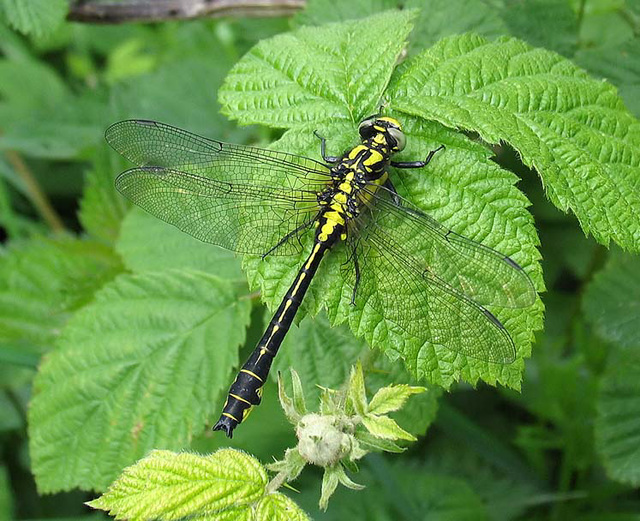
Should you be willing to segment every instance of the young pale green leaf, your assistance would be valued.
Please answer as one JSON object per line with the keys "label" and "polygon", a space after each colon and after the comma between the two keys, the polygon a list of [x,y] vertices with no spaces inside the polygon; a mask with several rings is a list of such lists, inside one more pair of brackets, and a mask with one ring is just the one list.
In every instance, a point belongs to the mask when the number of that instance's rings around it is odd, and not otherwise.
{"label": "young pale green leaf", "polygon": [[34,396],[29,411],[30,445],[33,468],[40,490],[47,492],[75,488],[103,490],[127,466],[153,448],[183,448],[194,434],[202,431],[219,393],[227,389],[230,372],[238,362],[237,347],[244,342],[246,326],[249,322],[250,302],[238,299],[232,285],[202,272],[180,270],[121,276],[98,293],[94,302],[76,314],[66,327],[60,341],[60,348],[47,358],[34,382]]}
{"label": "young pale green leaf", "polygon": [[339,463],[331,467],[325,468],[321,488],[321,497],[319,501],[319,506],[321,510],[326,510],[330,498],[335,491],[339,483],[339,472],[342,471],[341,465]]}
{"label": "young pale green leaf", "polygon": [[366,415],[368,410],[367,400],[364,379],[364,375],[361,363],[358,361],[352,370],[347,390],[347,400],[352,406],[354,411],[357,415],[362,417]]}
{"label": "young pale green leaf", "polygon": [[50,350],[61,329],[69,317],[69,313],[91,299],[95,291],[121,270],[121,265],[113,251],[97,242],[66,237],[57,239],[37,238],[13,246],[0,260],[0,344],[17,345],[32,353],[42,353]]}
{"label": "young pale green leaf", "polygon": [[363,424],[371,434],[377,437],[390,440],[400,440],[416,441],[415,435],[414,436],[403,429],[392,419],[386,416],[379,416],[371,414],[368,414],[361,418]]}
{"label": "young pale green leaf", "polygon": [[279,371],[277,380],[278,386],[278,393],[280,404],[289,422],[295,425],[307,411],[299,412],[294,405],[294,400],[286,394],[285,385],[281,374]]}
{"label": "young pale green leaf", "polygon": [[206,272],[227,280],[243,282],[244,277],[240,269],[240,262],[232,252],[216,246],[198,241],[174,227],[158,219],[139,208],[133,208],[123,221],[116,247],[126,266],[134,272],[153,271],[167,269],[192,269]]}
{"label": "young pale green leaf", "polygon": [[21,0],[0,0],[0,14],[4,13],[4,15],[10,26],[22,33],[42,37],[47,35],[54,31],[64,20],[69,8],[69,0],[30,0],[26,2]]}
{"label": "young pale green leaf", "polygon": [[591,233],[597,241],[607,245],[612,240],[628,250],[640,250],[640,193],[636,188],[636,180],[640,165],[640,123],[627,111],[612,85],[589,78],[585,72],[553,52],[533,48],[519,40],[506,38],[491,42],[475,35],[462,35],[445,39],[403,65],[390,86],[391,106],[403,112],[439,122],[450,127],[478,132],[481,138],[490,143],[507,142],[517,150],[523,162],[539,172],[551,201],[564,212],[574,212],[585,233]]}
{"label": "young pale green leaf", "polygon": [[356,437],[363,449],[369,452],[374,451],[381,451],[393,453],[403,453],[407,448],[401,447],[394,442],[393,441],[377,437],[368,432],[363,430],[356,431]]}
{"label": "young pale green leaf", "polygon": [[254,517],[255,521],[311,521],[307,515],[293,500],[282,494],[277,492],[265,496],[259,500],[254,509]]}
{"label": "young pale green leaf", "polygon": [[369,403],[368,409],[368,413],[378,415],[396,411],[402,407],[410,396],[414,394],[419,394],[424,392],[427,388],[416,386],[412,386],[405,384],[399,384],[381,388],[373,397]]}
{"label": "young pale green leaf", "polygon": [[617,481],[637,487],[640,483],[640,399],[640,355],[636,346],[632,349],[618,349],[613,351],[602,379],[597,404],[598,412],[595,425],[596,447],[611,478]]}
{"label": "young pale green leaf", "polygon": [[[78,217],[84,228],[91,236],[111,243],[115,242],[118,236],[122,219],[126,214],[129,205],[125,199],[117,193],[114,187],[114,173],[121,170],[120,165],[124,165],[124,161],[118,159],[106,150],[106,146],[101,148],[93,154],[92,169],[88,171],[85,177],[85,184]],[[165,241],[155,241],[156,243]]]}
{"label": "young pale green leaf", "polygon": [[583,307],[587,317],[602,337],[612,342],[635,349],[640,345],[640,257],[616,254],[609,260],[604,269],[597,273],[588,286],[583,299]]}
{"label": "young pale green leaf", "polygon": [[287,128],[298,126],[306,122],[314,122],[342,120],[357,124],[363,117],[375,111],[410,30],[415,11],[390,11],[361,20],[330,24],[319,28],[307,27],[260,42],[233,67],[218,94],[225,113],[244,124],[256,123]]}
{"label": "young pale green leaf", "polygon": [[356,339],[346,326],[331,327],[325,313],[321,313],[315,317],[307,317],[300,323],[299,327],[291,327],[274,362],[274,368],[286,374],[285,370],[290,367],[296,371],[300,376],[305,396],[310,404],[317,403],[321,390],[318,386],[336,389],[340,387],[348,377],[350,369],[358,357],[367,347],[361,339]]}
{"label": "young pale green leaf", "polygon": [[241,509],[256,502],[263,496],[267,482],[267,472],[256,459],[243,452],[231,449],[222,449],[206,456],[189,453],[179,453],[163,450],[154,450],[147,456],[126,469],[101,497],[88,503],[93,508],[104,510],[117,519],[128,519],[132,521],[145,521],[150,519],[175,520],[193,516],[208,516],[231,509]]}
{"label": "young pale green leaf", "polygon": [[305,396],[302,383],[299,376],[296,371],[292,368],[290,371],[292,383],[293,393],[293,404],[298,414],[303,415],[307,413],[307,409],[306,405]]}

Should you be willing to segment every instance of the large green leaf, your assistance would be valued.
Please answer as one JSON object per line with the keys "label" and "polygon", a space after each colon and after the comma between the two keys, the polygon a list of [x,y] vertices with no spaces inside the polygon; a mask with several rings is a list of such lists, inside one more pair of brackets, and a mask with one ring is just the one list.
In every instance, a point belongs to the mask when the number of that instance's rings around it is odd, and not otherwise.
{"label": "large green leaf", "polygon": [[93,168],[87,172],[85,179],[85,185],[80,205],[79,218],[84,228],[91,236],[113,243],[118,235],[121,222],[125,215],[128,208],[128,202],[118,194],[113,185],[115,173],[122,169],[120,165],[124,165],[124,161],[117,159],[113,154],[107,154],[106,147],[102,147],[93,154]]}
{"label": "large green leaf", "polygon": [[245,289],[244,278],[240,269],[240,263],[233,253],[225,249],[201,242],[185,234],[174,227],[158,219],[138,208],[133,208],[123,222],[116,247],[128,268],[136,272],[176,268],[200,270],[237,283]]}
{"label": "large green leaf", "polygon": [[616,254],[609,260],[604,269],[597,273],[587,288],[583,301],[583,305],[586,316],[593,324],[603,338],[627,347],[637,349],[640,344],[640,258],[636,256]]}
{"label": "large green leaf", "polygon": [[598,411],[595,425],[596,447],[611,478],[636,487],[640,484],[640,357],[637,343],[633,349],[618,349],[613,351],[602,379],[597,405]]}
{"label": "large green leaf", "polygon": [[590,79],[586,73],[557,54],[541,49],[535,49],[516,39],[501,39],[492,43],[478,36],[465,35],[446,39],[402,65],[389,90],[392,107],[406,113],[438,121],[447,126],[478,132],[481,138],[491,143],[507,142],[517,150],[523,162],[537,170],[542,178],[551,201],[562,210],[576,215],[584,231],[592,234],[600,242],[607,245],[612,240],[628,250],[640,250],[640,192],[636,189],[640,162],[640,124],[625,108],[614,87],[606,83]]}
{"label": "large green leaf", "polygon": [[326,25],[319,29],[307,27],[260,42],[233,67],[219,92],[224,113],[244,124],[257,123],[286,128],[298,126],[305,122],[314,122],[344,120],[354,123],[375,111],[409,32],[415,11],[389,11],[366,19]]}
{"label": "large green leaf", "polygon": [[34,35],[40,37],[44,36],[52,32],[62,23],[68,11],[69,4],[69,0],[31,0],[27,1],[17,0],[0,0],[0,14],[4,13],[4,16],[11,26],[22,33]]}
{"label": "large green leaf", "polygon": [[90,300],[97,289],[113,277],[121,268],[119,261],[112,251],[100,243],[66,237],[57,239],[35,238],[28,242],[16,243],[0,261],[0,345],[20,351],[40,354],[50,349],[71,312]]}
{"label": "large green leaf", "polygon": [[182,270],[121,276],[102,290],[91,305],[77,313],[66,327],[60,341],[60,348],[47,358],[34,383],[34,397],[29,411],[30,445],[33,468],[40,490],[47,492],[77,487],[103,490],[124,467],[142,456],[152,448],[183,448],[195,434],[203,430],[219,393],[227,387],[232,367],[238,363],[237,347],[243,343],[251,305],[247,300],[238,300],[231,284],[201,272]]}

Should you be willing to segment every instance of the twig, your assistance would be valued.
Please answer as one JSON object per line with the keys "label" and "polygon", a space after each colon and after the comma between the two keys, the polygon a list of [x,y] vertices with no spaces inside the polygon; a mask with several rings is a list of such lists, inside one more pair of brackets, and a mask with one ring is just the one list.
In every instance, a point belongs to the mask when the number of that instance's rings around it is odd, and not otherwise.
{"label": "twig", "polygon": [[4,152],[8,160],[20,177],[24,183],[29,197],[32,202],[51,230],[56,233],[64,232],[65,228],[61,219],[52,206],[28,167],[20,155],[14,151],[9,150]]}
{"label": "twig", "polygon": [[111,24],[137,22],[154,22],[166,20],[188,19],[208,16],[215,17],[234,15],[252,16],[259,17],[292,15],[306,5],[306,0],[126,0],[117,2],[111,1],[80,0],[71,5],[68,19],[74,21]]}

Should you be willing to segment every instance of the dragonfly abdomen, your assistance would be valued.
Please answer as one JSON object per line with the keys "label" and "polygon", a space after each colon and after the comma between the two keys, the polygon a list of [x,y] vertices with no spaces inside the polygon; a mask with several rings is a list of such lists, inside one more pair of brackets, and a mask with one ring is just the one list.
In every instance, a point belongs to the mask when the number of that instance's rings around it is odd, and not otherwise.
{"label": "dragonfly abdomen", "polygon": [[230,389],[220,418],[212,430],[222,430],[231,438],[235,427],[249,415],[253,407],[260,404],[262,395],[262,388],[267,378],[272,363],[289,329],[325,253],[341,235],[344,226],[323,216],[318,220],[319,224],[314,245],[311,253],[301,268],[255,349],[240,370]]}

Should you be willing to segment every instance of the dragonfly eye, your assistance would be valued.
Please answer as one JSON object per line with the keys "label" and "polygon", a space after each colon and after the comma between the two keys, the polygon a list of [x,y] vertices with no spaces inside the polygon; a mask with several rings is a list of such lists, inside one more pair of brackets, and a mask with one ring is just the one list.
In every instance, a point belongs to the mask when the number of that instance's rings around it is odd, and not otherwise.
{"label": "dragonfly eye", "polygon": [[389,127],[387,131],[391,137],[395,140],[396,145],[392,147],[394,152],[398,152],[403,150],[406,145],[406,137],[403,131],[399,128]]}

